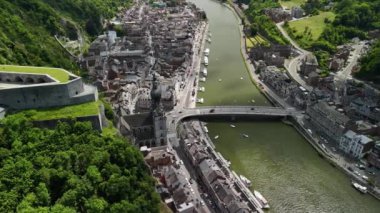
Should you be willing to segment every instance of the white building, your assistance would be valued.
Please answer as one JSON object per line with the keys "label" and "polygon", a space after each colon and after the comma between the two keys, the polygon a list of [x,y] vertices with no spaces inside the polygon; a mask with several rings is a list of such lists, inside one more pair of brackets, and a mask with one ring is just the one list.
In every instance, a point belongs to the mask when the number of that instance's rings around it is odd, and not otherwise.
{"label": "white building", "polygon": [[346,153],[356,158],[361,158],[367,153],[370,151],[374,143],[374,141],[366,136],[357,134],[349,129],[340,139],[339,148],[342,150]]}

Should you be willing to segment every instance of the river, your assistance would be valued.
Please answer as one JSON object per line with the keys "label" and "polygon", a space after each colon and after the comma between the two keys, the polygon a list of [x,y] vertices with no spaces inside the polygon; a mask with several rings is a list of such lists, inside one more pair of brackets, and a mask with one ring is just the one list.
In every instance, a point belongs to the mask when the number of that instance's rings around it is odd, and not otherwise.
{"label": "river", "polygon": [[[350,181],[346,176],[317,155],[317,154],[304,138],[299,135],[292,127],[280,122],[234,122],[235,128],[230,127],[231,122],[211,122],[207,124],[211,138],[217,135],[221,136],[215,141],[217,151],[221,152],[225,158],[231,161],[233,170],[248,177],[252,182],[254,188],[262,193],[270,203],[271,207],[270,212],[343,212],[362,213],[380,212],[380,202],[369,195],[362,195],[350,186]],[[207,82],[199,84],[207,89],[204,93],[199,92],[197,97],[203,97],[205,101],[204,105],[269,105],[267,101],[259,92],[250,80],[240,50],[240,34],[238,28],[239,21],[228,8],[215,1],[209,0],[189,0],[205,11],[209,20],[209,28],[212,35],[212,42],[208,45],[210,52]],[[242,137],[241,133],[248,134],[249,138]]]}

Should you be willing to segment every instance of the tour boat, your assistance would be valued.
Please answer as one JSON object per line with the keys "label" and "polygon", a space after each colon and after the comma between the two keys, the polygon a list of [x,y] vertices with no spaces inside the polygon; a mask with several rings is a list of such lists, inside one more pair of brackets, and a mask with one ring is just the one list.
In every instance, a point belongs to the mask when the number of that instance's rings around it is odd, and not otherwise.
{"label": "tour boat", "polygon": [[204,52],[205,56],[208,56],[210,52],[210,49],[208,47]]}
{"label": "tour boat", "polygon": [[353,187],[362,193],[365,193],[363,194],[367,193],[367,187],[361,185],[355,182],[352,182]]}
{"label": "tour boat", "polygon": [[243,182],[246,187],[251,187],[252,185],[251,181],[249,179],[242,175],[240,175],[240,178],[242,182]]}
{"label": "tour boat", "polygon": [[255,190],[254,191],[254,196],[259,200],[263,207],[263,208],[268,209],[270,208],[268,203],[266,199],[263,197],[261,193]]}
{"label": "tour boat", "polygon": [[246,138],[250,137],[246,134],[241,134]]}
{"label": "tour boat", "polygon": [[233,128],[237,127],[236,126],[232,124],[230,126]]}
{"label": "tour boat", "polygon": [[220,138],[219,137],[219,135],[217,135],[213,138],[216,139]]}

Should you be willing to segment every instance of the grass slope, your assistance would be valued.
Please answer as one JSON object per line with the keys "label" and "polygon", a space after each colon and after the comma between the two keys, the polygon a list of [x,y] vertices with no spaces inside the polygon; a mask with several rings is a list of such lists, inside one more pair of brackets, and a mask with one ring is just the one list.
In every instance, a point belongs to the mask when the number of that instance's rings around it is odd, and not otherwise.
{"label": "grass slope", "polygon": [[76,105],[67,106],[63,107],[55,108],[42,109],[32,110],[28,110],[21,112],[19,112],[24,114],[32,120],[50,120],[54,119],[82,117],[85,116],[95,115],[99,113],[99,105],[101,102],[97,101],[99,102],[92,102]]}
{"label": "grass slope", "polygon": [[33,74],[47,74],[62,83],[68,82],[69,78],[69,75],[65,70],[56,68],[42,67],[22,66],[4,65],[0,65],[0,72],[8,71],[11,72],[30,73]]}
{"label": "grass slope", "polygon": [[332,12],[320,12],[320,14],[315,16],[310,17],[295,21],[289,22],[289,26],[293,31],[296,36],[303,36],[305,33],[307,27],[310,30],[311,34],[311,40],[317,40],[324,30],[326,26],[326,23],[324,22],[325,18],[326,18],[332,21],[335,17],[335,14]]}

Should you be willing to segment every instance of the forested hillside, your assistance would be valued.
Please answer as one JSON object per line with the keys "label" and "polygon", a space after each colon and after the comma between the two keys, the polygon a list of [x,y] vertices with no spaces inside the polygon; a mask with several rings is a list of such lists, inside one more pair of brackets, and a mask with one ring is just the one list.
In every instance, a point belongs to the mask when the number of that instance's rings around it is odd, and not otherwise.
{"label": "forested hillside", "polygon": [[144,212],[158,212],[159,197],[154,191],[154,183],[139,151],[127,142],[115,136],[103,136],[91,129],[91,123],[77,123],[70,125],[63,123],[59,125],[53,130],[34,128],[25,117],[18,114],[1,121],[0,128],[0,212],[54,212],[58,213],[77,212],[129,212],[133,213]]}
{"label": "forested hillside", "polygon": [[61,67],[72,70],[76,68],[75,64],[73,63],[55,40],[53,35],[62,35],[74,39],[77,37],[76,28],[82,28],[84,32],[91,36],[97,35],[101,31],[102,25],[101,20],[104,18],[111,18],[117,11],[118,7],[128,5],[131,0],[11,0],[0,0],[0,64],[14,64]]}

